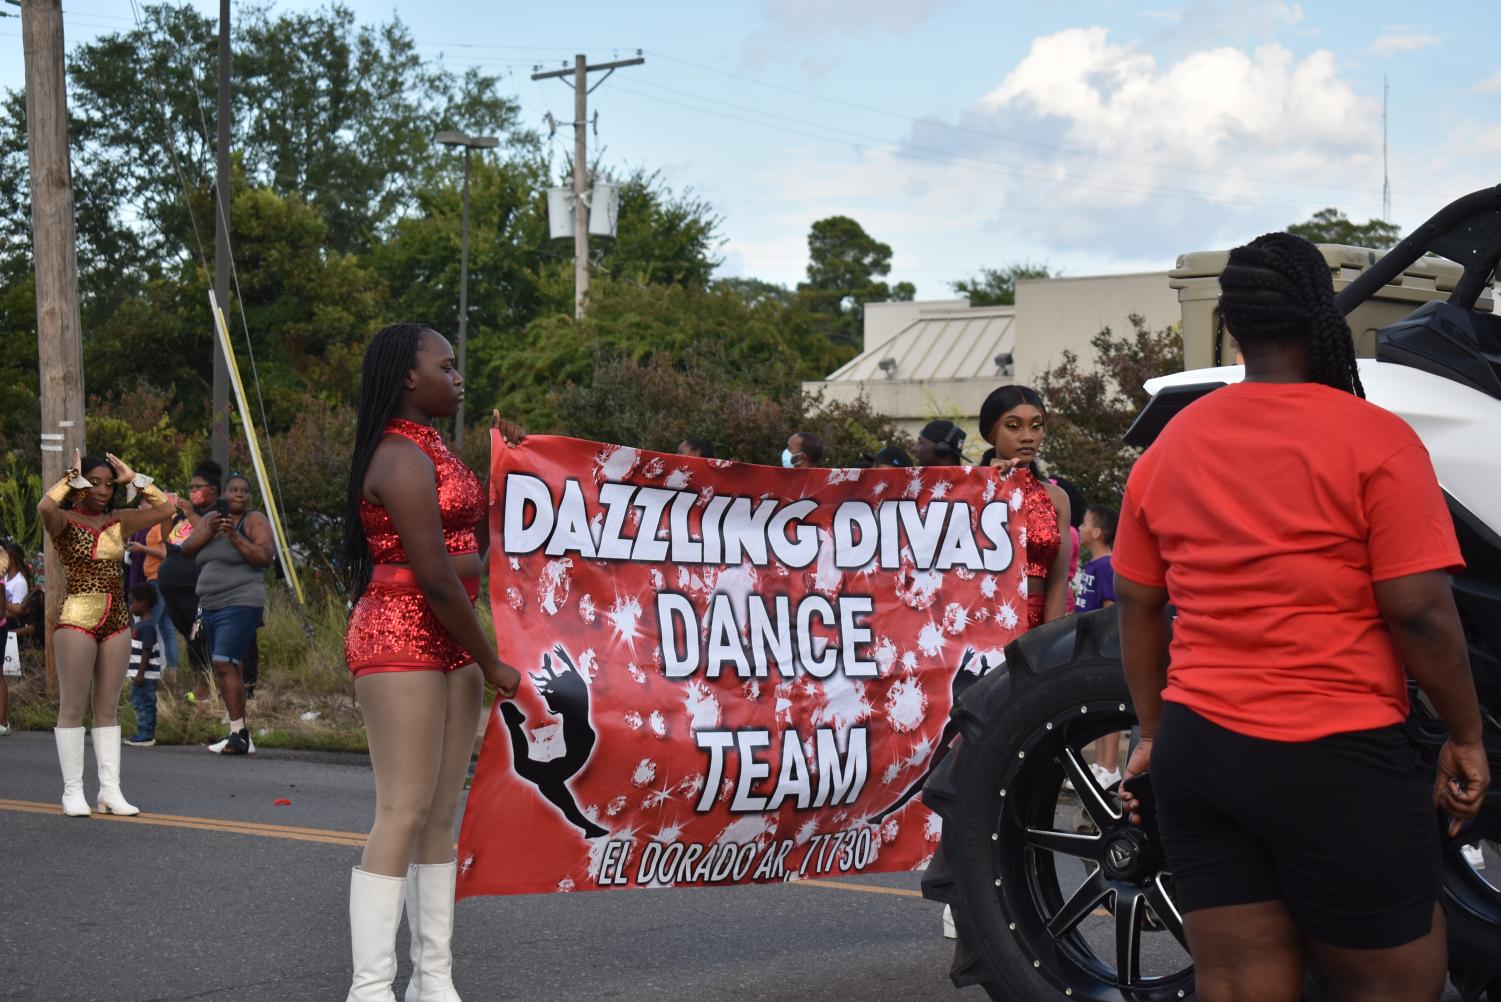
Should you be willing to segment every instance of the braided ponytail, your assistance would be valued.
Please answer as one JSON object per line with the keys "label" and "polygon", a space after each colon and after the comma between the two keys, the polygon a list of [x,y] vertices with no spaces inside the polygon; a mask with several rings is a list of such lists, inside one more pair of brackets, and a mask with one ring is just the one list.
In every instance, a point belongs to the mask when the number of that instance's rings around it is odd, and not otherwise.
{"label": "braided ponytail", "polygon": [[1270,233],[1232,251],[1221,277],[1221,314],[1239,343],[1257,342],[1302,343],[1309,347],[1312,381],[1364,397],[1363,386],[1359,377],[1350,328],[1335,304],[1330,270],[1319,251],[1307,240],[1285,233]]}

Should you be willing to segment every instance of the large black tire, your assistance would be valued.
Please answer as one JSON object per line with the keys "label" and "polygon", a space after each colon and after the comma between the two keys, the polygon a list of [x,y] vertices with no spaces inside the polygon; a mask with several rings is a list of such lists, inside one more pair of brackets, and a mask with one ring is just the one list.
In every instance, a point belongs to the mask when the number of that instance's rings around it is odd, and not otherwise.
{"label": "large black tire", "polygon": [[[978,680],[951,711],[961,733],[926,784],[922,800],[944,819],[940,849],[922,879],[925,897],[952,905],[961,940],[950,975],[957,986],[981,985],[993,1000],[1021,1002],[1053,997],[1150,1002],[1193,998],[1192,966],[1146,978],[1133,968],[1145,921],[1157,935],[1182,939],[1181,919],[1171,901],[1171,879],[1156,848],[1134,840],[1135,857],[1123,870],[1103,863],[1109,848],[1128,829],[1085,766],[1079,749],[1099,735],[1132,729],[1136,721],[1121,666],[1116,612],[1111,609],[1070,617],[1028,632],[1007,649],[1005,669]],[[1465,863],[1456,843],[1445,842],[1444,889],[1452,980],[1466,1001],[1501,998],[1501,874],[1480,875]],[[1099,838],[1048,830],[1063,779],[1071,780]],[[1116,950],[1096,950],[1072,923],[1098,906],[1108,910],[1116,928]],[[1073,894],[1058,882],[1057,858],[1093,856],[1096,882],[1085,894]],[[1480,819],[1486,838],[1501,842],[1496,815],[1487,811]],[[1304,999],[1326,998],[1327,989],[1311,977]],[[1442,733],[1424,743],[1435,749]]]}
{"label": "large black tire", "polygon": [[[961,940],[952,976],[957,985],[981,984],[993,999],[1015,1002],[1051,997],[1177,1001],[1192,992],[1192,971],[1185,952],[1180,969],[1143,977],[1140,968],[1144,935],[1183,937],[1157,849],[1126,821],[1086,767],[1080,750],[1097,736],[1131,730],[1135,720],[1121,666],[1114,610],[1069,618],[1029,632],[1008,649],[1005,669],[978,681],[952,711],[961,734],[925,787],[924,802],[944,818],[940,851],[923,878],[924,895],[952,905]],[[1056,830],[1053,822],[1065,777],[1074,785],[1083,823],[1093,834]],[[1113,945],[1091,945],[1080,924],[1099,908],[1108,909],[1115,931]]]}

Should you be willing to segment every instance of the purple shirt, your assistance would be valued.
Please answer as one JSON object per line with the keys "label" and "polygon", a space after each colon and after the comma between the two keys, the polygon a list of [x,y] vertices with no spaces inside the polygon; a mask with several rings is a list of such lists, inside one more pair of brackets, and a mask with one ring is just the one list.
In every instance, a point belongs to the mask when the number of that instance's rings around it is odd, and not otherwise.
{"label": "purple shirt", "polygon": [[1081,588],[1076,600],[1075,612],[1086,612],[1101,609],[1106,601],[1116,602],[1115,584],[1110,555],[1091,559],[1084,567],[1081,576]]}

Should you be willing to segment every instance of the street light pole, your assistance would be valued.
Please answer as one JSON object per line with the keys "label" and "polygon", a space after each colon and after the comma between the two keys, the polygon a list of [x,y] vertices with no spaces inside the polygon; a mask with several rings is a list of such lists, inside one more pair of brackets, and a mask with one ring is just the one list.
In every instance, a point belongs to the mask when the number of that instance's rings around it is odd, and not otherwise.
{"label": "street light pole", "polygon": [[[464,174],[462,195],[461,251],[460,301],[458,324],[457,362],[461,374],[467,373],[466,362],[468,297],[467,293],[469,230],[469,183],[471,146],[465,145],[464,150]],[[461,398],[457,415],[454,440],[456,447],[462,447],[465,433],[465,403]]]}
{"label": "street light pole", "polygon": [[[498,144],[498,138],[490,136],[470,136],[454,129],[437,133],[434,140],[441,145],[452,147],[462,147],[464,151],[464,167],[462,195],[460,300],[459,304],[457,358],[460,373],[466,373],[467,349],[467,325],[468,297],[467,293],[469,226],[469,185],[471,152],[475,149],[495,148]],[[456,448],[463,445],[465,423],[465,404],[461,401],[457,415],[454,441]]]}

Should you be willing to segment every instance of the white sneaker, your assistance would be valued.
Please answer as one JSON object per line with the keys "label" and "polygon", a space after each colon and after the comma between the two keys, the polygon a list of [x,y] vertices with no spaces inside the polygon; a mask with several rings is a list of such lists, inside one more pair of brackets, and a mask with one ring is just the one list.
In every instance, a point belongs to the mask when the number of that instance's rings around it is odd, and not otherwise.
{"label": "white sneaker", "polygon": [[1486,865],[1483,851],[1479,843],[1461,846],[1461,852],[1466,862],[1475,870],[1483,870]]}
{"label": "white sneaker", "polygon": [[954,920],[951,906],[945,905],[942,914],[942,934],[945,939],[956,940],[958,939],[956,926]]}
{"label": "white sneaker", "polygon": [[1109,791],[1119,783],[1122,777],[1120,772],[1106,769],[1098,763],[1093,763],[1090,767],[1092,775],[1104,790]]}

